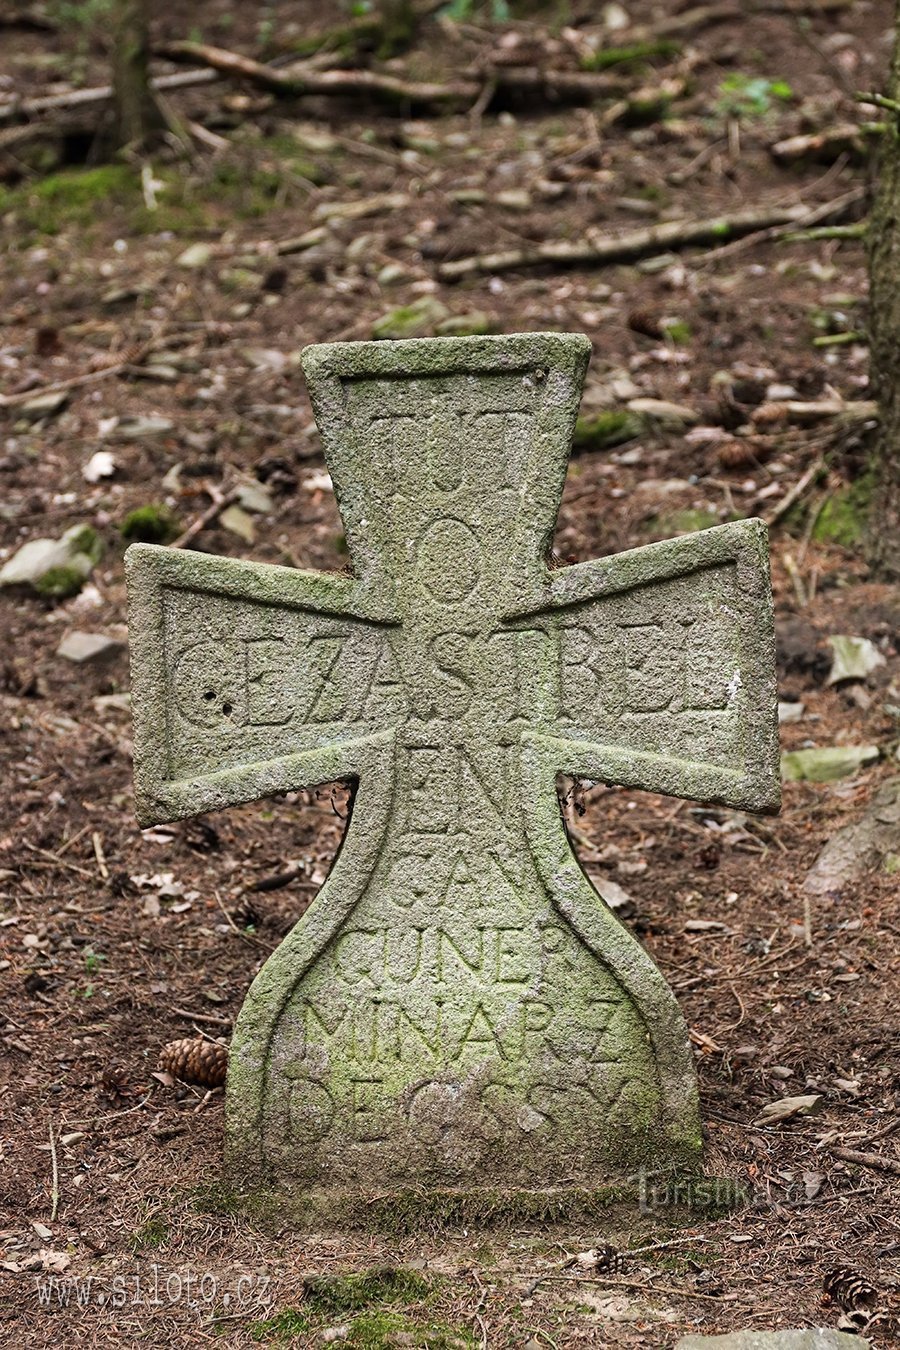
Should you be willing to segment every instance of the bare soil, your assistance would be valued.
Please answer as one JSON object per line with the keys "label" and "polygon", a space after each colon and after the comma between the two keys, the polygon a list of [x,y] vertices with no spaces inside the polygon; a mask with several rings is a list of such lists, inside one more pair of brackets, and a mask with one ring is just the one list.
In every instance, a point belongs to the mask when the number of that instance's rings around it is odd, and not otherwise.
{"label": "bare soil", "polygon": [[[164,1346],[345,1343],[351,1345],[668,1346],[690,1332],[837,1324],[840,1310],[823,1300],[823,1274],[839,1264],[860,1268],[890,1303],[900,1271],[897,1009],[900,998],[900,884],[885,872],[805,905],[801,883],[823,845],[896,769],[900,691],[900,595],[868,578],[859,545],[822,536],[820,527],[863,474],[870,432],[829,422],[743,431],[767,399],[866,398],[865,259],[862,241],[757,239],[635,267],[521,270],[444,285],[437,264],[470,252],[786,201],[826,202],[866,182],[870,166],[854,155],[781,168],[769,148],[783,137],[862,116],[852,92],[880,85],[889,49],[891,6],[880,0],[821,16],[763,13],[700,28],[680,51],[633,76],[637,86],[691,69],[665,120],[601,122],[605,111],[544,102],[428,117],[320,100],[292,108],[222,82],[171,101],[233,144],[179,163],[166,151],[148,163],[159,192],[116,180],[83,207],[65,175],[49,180],[27,164],[4,168],[0,382],[8,395],[86,374],[155,334],[158,349],[136,366],[74,387],[63,410],[37,423],[10,409],[0,445],[0,559],[27,541],[88,521],[104,536],[106,555],[80,596],[58,603],[2,592],[0,866],[0,1204],[0,1346]],[[407,1234],[270,1232],[233,1213],[220,1183],[222,1095],[152,1078],[163,1044],[192,1033],[225,1038],[258,966],[312,900],[343,835],[348,790],[337,784],[142,833],[132,812],[129,722],[127,656],[76,668],[55,653],[73,629],[125,636],[121,522],[132,508],[164,501],[186,526],[241,472],[267,481],[274,500],[249,542],[214,522],[192,544],[210,552],[331,570],[346,565],[342,532],[295,355],[307,342],[367,337],[380,315],[430,295],[456,316],[483,310],[494,330],[585,330],[594,343],[586,412],[647,396],[695,409],[701,431],[657,420],[618,448],[582,448],[572,459],[554,549],[564,563],[614,552],[696,525],[770,511],[822,454],[823,472],[772,532],[782,699],[804,703],[803,720],[783,727],[784,747],[876,744],[880,762],[834,784],[786,783],[782,815],[765,821],[645,794],[561,782],[562,805],[585,870],[617,881],[633,898],[624,918],[673,984],[688,1020],[701,1080],[709,1173],[747,1185],[751,1203],[725,1216],[617,1212],[606,1226],[528,1225]],[[217,0],[202,9],[171,2],[157,21],[157,38],[191,34],[263,58],[322,24],[321,5],[234,7]],[[0,73],[6,91],[36,97],[75,76],[89,85],[105,79],[103,31],[60,24],[49,32],[7,27]],[[552,65],[566,24],[427,27],[403,69],[440,78],[502,42],[537,42]],[[828,688],[829,634],[870,637],[886,660],[867,682]],[[278,257],[273,245],[322,224],[320,207],[390,193],[404,200],[359,219],[331,222],[311,250]],[[417,1276],[352,1296],[311,1294],[309,1279],[388,1267],[411,1268]],[[624,1249],[677,1240],[609,1275],[566,1266],[568,1256],[607,1242]],[[821,1111],[773,1126],[754,1123],[768,1101],[819,1093]],[[155,416],[172,425],[150,438],[116,430],[111,419]],[[90,485],[81,470],[100,446],[114,454],[115,475]],[[887,1168],[840,1160],[835,1145],[880,1155]],[[211,246],[203,267],[176,262],[197,241]],[[631,21],[658,19],[664,7],[631,0]],[[735,77],[755,107],[730,116]],[[876,1347],[890,1343],[888,1323],[870,1333]],[[823,347],[814,337],[861,334]]]}

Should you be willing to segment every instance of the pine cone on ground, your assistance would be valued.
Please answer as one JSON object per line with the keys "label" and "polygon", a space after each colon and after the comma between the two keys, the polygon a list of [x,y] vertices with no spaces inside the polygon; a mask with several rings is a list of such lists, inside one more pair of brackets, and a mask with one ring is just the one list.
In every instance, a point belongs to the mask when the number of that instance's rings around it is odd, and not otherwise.
{"label": "pine cone on ground", "polygon": [[845,1316],[840,1319],[841,1329],[857,1333],[866,1329],[871,1322],[883,1312],[879,1305],[881,1301],[879,1292],[862,1273],[851,1267],[844,1266],[833,1269],[824,1276],[824,1291],[826,1296],[845,1312]]}
{"label": "pine cone on ground", "polygon": [[159,1056],[159,1067],[180,1081],[208,1088],[222,1087],[225,1083],[228,1059],[228,1047],[200,1038],[184,1038],[170,1042],[163,1047]]}

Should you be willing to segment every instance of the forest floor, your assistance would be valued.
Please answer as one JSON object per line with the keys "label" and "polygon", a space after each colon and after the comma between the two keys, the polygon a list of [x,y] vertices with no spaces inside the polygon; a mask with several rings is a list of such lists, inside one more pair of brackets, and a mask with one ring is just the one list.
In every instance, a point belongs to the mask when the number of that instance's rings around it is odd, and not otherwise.
{"label": "forest floor", "polygon": [[[868,185],[872,135],[785,164],[771,150],[785,138],[876,118],[853,94],[881,85],[889,53],[891,6],[880,0],[815,13],[815,4],[699,24],[643,66],[615,66],[617,77],[668,95],[617,111],[614,97],[585,108],[537,97],[429,114],[318,98],[288,103],[225,81],[171,97],[173,107],[227,142],[138,164],[39,168],[14,155],[0,161],[0,390],[13,397],[75,379],[53,408],[7,407],[0,448],[0,561],[28,540],[92,524],[106,548],[81,594],[56,602],[18,591],[0,593],[0,725],[4,791],[0,797],[0,1345],[201,1345],[668,1346],[686,1332],[837,1324],[840,1309],[823,1299],[823,1275],[841,1264],[859,1268],[887,1298],[900,1276],[897,1013],[900,996],[900,884],[883,870],[825,896],[805,896],[802,882],[824,844],[896,770],[900,692],[900,595],[868,579],[858,536],[872,419],[833,416],[799,422],[787,402],[866,400],[865,253],[860,238],[791,239],[780,230],[602,267],[531,266],[444,280],[439,267],[467,255],[800,202],[816,207]],[[386,314],[395,332],[583,330],[593,342],[582,431],[571,463],[553,548],[563,562],[587,559],[740,516],[773,514],[795,486],[807,485],[771,530],[781,699],[804,708],[782,731],[784,747],[877,746],[868,765],[832,782],[786,782],[781,816],[764,819],[630,791],[562,784],[575,846],[589,875],[615,880],[630,896],[622,915],[677,992],[696,1050],[709,1173],[745,1184],[751,1203],[724,1216],[616,1212],[605,1225],[512,1225],[423,1233],[271,1233],[234,1212],[220,1184],[223,1095],[152,1078],[162,1045],[192,1032],[225,1038],[259,964],[311,901],[342,838],[347,791],[337,784],[141,832],[133,813],[127,654],[76,667],[57,651],[72,630],[126,638],[122,522],[136,508],[162,503],[183,529],[240,482],[260,482],[264,496],[197,533],[192,546],[237,557],[332,570],[346,564],[343,535],[296,356],[308,342],[369,337]],[[26,98],[106,79],[102,29],[65,25],[69,7],[47,5],[50,28],[5,24],[0,93]],[[437,80],[519,43],[562,68],[575,48],[566,27],[443,21],[426,23],[414,51],[379,66]],[[267,60],[320,25],[322,5],[274,3],[259,11],[214,0],[203,8],[171,3],[159,40],[191,36]],[[828,685],[832,635],[868,638],[884,660],[867,678]],[[623,1249],[677,1240],[609,1275],[566,1264],[569,1256],[607,1242]],[[816,1094],[819,1113],[760,1125],[766,1102]],[[658,20],[665,7],[625,0],[629,23]],[[619,42],[572,7],[572,32]],[[839,1158],[839,1147],[880,1155],[882,1168]],[[110,455],[97,482],[83,473],[99,449]],[[865,218],[862,196],[838,217],[845,224]],[[315,230],[295,252],[276,246]]]}

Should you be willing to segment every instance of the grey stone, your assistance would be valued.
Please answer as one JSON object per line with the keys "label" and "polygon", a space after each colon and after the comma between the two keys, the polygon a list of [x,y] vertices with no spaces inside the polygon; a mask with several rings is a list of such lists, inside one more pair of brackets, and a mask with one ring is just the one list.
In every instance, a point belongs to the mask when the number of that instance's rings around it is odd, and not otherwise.
{"label": "grey stone", "polygon": [[120,653],[125,645],[122,641],[102,634],[89,633],[76,630],[68,634],[57,647],[57,655],[75,664],[84,664],[108,661]]}
{"label": "grey stone", "polygon": [[781,774],[785,781],[831,782],[855,773],[879,758],[878,746],[849,745],[847,746],[817,747],[785,752],[781,755]]}
{"label": "grey stone", "polygon": [[58,414],[67,405],[70,395],[69,391],[57,391],[40,392],[22,404],[19,409],[19,416],[30,421],[40,421]]}
{"label": "grey stone", "polygon": [[145,826],[336,778],[358,782],[348,835],[320,895],[254,980],[234,1030],[227,1091],[227,1160],[234,1179],[295,1201],[472,1187],[594,1189],[641,1166],[695,1165],[702,1150],[696,1084],[685,1024],[674,997],[643,948],[600,898],[572,855],[554,788],[559,772],[751,810],[777,810],[779,789],[772,605],[764,524],[750,519],[554,571],[546,566],[590,344],[581,335],[533,334],[313,346],[302,358],[355,569],[353,575],[323,574],[137,544],[127,551],[138,813]]}
{"label": "grey stone", "polygon": [[859,819],[842,828],[831,836],[803,883],[804,892],[815,895],[837,894],[850,882],[884,864],[900,851],[900,777],[892,777],[881,784],[871,804]]}
{"label": "grey stone", "polygon": [[811,1328],[798,1330],[764,1331],[745,1330],[722,1335],[691,1335],[681,1338],[676,1344],[673,1350],[869,1350],[870,1342],[857,1335],[824,1328]]}
{"label": "grey stone", "polygon": [[[102,548],[101,541],[91,526],[77,525],[67,530],[58,540],[38,539],[27,542],[0,568],[0,586],[29,586],[33,589],[53,595],[74,593],[87,578],[101,555]],[[60,590],[55,584],[66,580],[66,585]]]}

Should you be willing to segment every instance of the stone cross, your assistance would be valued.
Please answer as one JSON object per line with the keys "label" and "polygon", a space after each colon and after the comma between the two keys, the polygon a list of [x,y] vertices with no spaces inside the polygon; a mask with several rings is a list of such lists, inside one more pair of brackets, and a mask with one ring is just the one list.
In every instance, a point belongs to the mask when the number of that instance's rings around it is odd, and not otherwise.
{"label": "stone cross", "polygon": [[572,854],[557,803],[558,773],[750,810],[777,810],[779,795],[772,607],[764,524],[750,519],[554,571],[547,561],[588,354],[588,339],[571,333],[317,345],[302,360],[355,567],[353,575],[325,574],[139,544],[128,550],[137,812],[145,826],[337,779],[357,786],[347,836],[321,893],[254,979],[234,1030],[227,1088],[227,1156],[235,1176],[286,1197],[387,1193],[409,1189],[592,1187],[641,1165],[676,1166],[698,1161],[701,1131],[692,1058],[680,1009],[652,960],[600,899]]}

